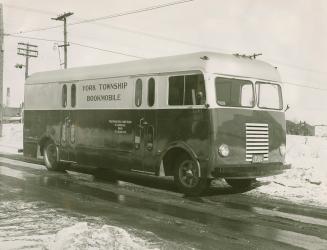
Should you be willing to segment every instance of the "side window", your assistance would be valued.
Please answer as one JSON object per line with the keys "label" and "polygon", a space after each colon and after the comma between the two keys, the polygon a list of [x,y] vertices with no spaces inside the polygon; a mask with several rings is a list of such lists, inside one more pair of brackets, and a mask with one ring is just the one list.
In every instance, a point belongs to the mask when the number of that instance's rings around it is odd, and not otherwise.
{"label": "side window", "polygon": [[137,79],[135,89],[135,105],[138,107],[140,107],[142,103],[142,81],[141,79]]}
{"label": "side window", "polygon": [[168,104],[171,105],[183,105],[184,95],[184,76],[172,76],[174,77],[169,77],[169,95]]}
{"label": "side window", "polygon": [[169,92],[168,105],[201,105],[206,103],[205,87],[205,83],[204,78],[202,74],[196,74],[198,75],[175,76],[169,78]]}
{"label": "side window", "polygon": [[200,75],[191,75],[185,76],[185,90],[184,105],[201,105],[206,103],[205,96],[205,89],[204,78],[202,74],[198,74]]}
{"label": "side window", "polygon": [[67,106],[67,86],[65,83],[62,88],[62,106],[65,107]]}
{"label": "side window", "polygon": [[152,107],[154,105],[155,99],[155,82],[154,78],[150,78],[148,82],[148,106]]}
{"label": "side window", "polygon": [[71,89],[71,107],[75,107],[76,105],[76,85],[74,84],[72,84]]}

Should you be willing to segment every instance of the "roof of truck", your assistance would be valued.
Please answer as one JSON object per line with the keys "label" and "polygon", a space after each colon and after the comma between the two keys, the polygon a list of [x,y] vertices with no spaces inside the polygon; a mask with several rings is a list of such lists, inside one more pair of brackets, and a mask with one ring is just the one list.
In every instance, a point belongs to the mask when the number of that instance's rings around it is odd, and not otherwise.
{"label": "roof of truck", "polygon": [[242,56],[209,52],[198,52],[194,53],[172,56],[149,59],[145,59],[109,64],[82,67],[59,70],[34,73],[27,79],[26,84],[36,84],[54,82],[60,82],[107,78],[112,77],[126,76],[147,75],[174,72],[200,70],[206,73],[215,73],[228,76],[235,76],[252,78],[280,82],[280,77],[278,72],[275,67],[263,61]]}

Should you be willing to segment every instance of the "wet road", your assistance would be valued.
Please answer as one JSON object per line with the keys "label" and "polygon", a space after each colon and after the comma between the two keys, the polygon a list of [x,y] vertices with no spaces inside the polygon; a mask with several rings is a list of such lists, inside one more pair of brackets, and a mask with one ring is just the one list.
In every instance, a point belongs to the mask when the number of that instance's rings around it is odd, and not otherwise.
{"label": "wet road", "polygon": [[[41,219],[50,221],[51,227],[40,230],[39,237],[48,235],[60,229],[56,226],[56,218],[45,216],[48,210],[55,210],[58,215],[67,225],[77,221],[85,220],[96,224],[99,220],[103,223],[127,229],[142,239],[148,242],[147,248],[155,247],[165,249],[319,249],[327,249],[327,209],[293,204],[287,201],[275,200],[262,196],[256,197],[243,193],[239,193],[223,183],[215,183],[205,195],[199,198],[185,197],[174,189],[172,179],[130,175],[121,175],[118,182],[107,180],[99,180],[90,175],[73,173],[59,173],[49,172],[42,166],[0,156],[0,193],[1,201],[10,201],[21,202],[35,206],[34,210],[40,210],[40,214],[44,214]],[[0,214],[0,239],[4,234],[8,223],[4,226],[3,220],[7,215],[16,217],[21,213],[15,209],[15,213]],[[22,218],[25,226],[34,222],[32,217],[30,223],[27,216]],[[21,235],[31,229],[19,231]],[[9,209],[4,204],[0,209]],[[17,218],[15,223],[21,223]],[[265,185],[259,181],[258,185]]]}

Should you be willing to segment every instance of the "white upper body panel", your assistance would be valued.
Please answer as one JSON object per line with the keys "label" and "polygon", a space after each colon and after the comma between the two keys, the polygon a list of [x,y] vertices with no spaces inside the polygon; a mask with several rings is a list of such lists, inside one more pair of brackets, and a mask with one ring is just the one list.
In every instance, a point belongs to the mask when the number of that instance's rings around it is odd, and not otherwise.
{"label": "white upper body panel", "polygon": [[[270,81],[280,82],[281,80],[276,68],[269,64],[259,60],[250,58],[232,55],[209,52],[199,52],[196,53],[158,58],[132,61],[112,64],[92,66],[52,71],[42,72],[33,74],[27,79],[26,84],[37,84],[55,82],[65,82],[82,80],[99,79],[126,76],[147,75],[165,73],[184,71],[200,70],[205,73],[214,73],[229,76],[236,76],[248,78],[253,78]],[[207,57],[207,59],[202,58]]]}

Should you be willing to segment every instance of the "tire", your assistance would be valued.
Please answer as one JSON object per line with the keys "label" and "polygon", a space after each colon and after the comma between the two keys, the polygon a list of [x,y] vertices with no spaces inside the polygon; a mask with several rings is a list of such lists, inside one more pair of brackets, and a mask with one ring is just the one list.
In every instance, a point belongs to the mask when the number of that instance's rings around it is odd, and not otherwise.
{"label": "tire", "polygon": [[255,178],[251,178],[247,179],[225,179],[226,182],[231,186],[236,189],[244,189],[251,188],[251,187],[256,180]]}
{"label": "tire", "polygon": [[47,169],[51,171],[61,171],[60,164],[58,161],[59,148],[58,150],[58,148],[53,141],[48,141],[45,145],[43,149],[44,162]]}
{"label": "tire", "polygon": [[207,188],[209,183],[210,183],[207,178],[201,178],[197,164],[192,158],[185,156],[184,156],[177,160],[174,169],[174,181],[178,189],[183,193],[187,195],[193,196],[197,196],[202,194]]}

